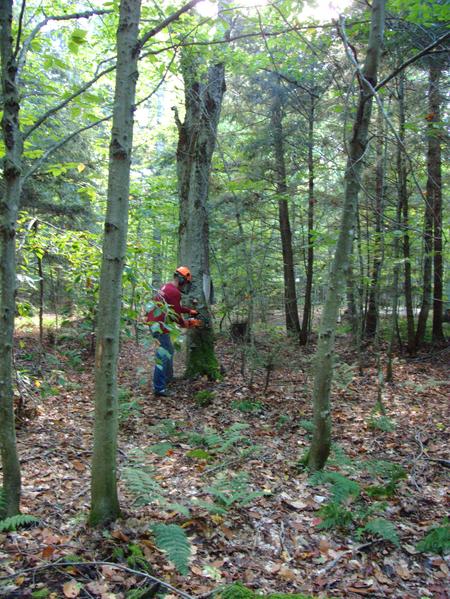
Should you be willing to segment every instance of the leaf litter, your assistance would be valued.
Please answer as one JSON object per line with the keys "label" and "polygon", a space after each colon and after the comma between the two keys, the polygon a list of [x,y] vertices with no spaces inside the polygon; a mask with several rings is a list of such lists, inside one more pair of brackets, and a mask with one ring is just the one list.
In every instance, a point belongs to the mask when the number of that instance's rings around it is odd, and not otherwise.
{"label": "leaf litter", "polygon": [[[284,362],[272,372],[266,389],[265,376],[242,377],[239,361],[240,347],[220,338],[217,349],[225,374],[222,382],[176,380],[171,398],[153,398],[149,384],[153,364],[147,348],[128,341],[122,344],[119,372],[119,388],[125,390],[118,450],[119,488],[123,517],[106,530],[90,530],[86,525],[89,503],[93,413],[93,359],[87,355],[82,370],[64,369],[64,380],[55,385],[51,368],[43,362],[35,380],[41,382],[27,389],[25,412],[16,435],[23,471],[22,511],[38,517],[41,525],[0,534],[0,575],[15,575],[2,583],[5,597],[90,597],[125,599],[130,592],[149,583],[138,576],[140,571],[165,581],[188,596],[205,596],[225,584],[240,581],[246,586],[266,592],[305,593],[320,597],[448,597],[449,557],[417,552],[416,545],[431,527],[439,524],[449,509],[448,470],[437,459],[448,460],[448,380],[445,357],[432,361],[397,360],[394,383],[385,386],[383,399],[386,415],[396,426],[386,432],[369,426],[377,395],[375,361],[368,358],[362,375],[352,372],[351,380],[333,390],[333,433],[341,458],[347,459],[349,476],[364,489],[374,482],[366,472],[350,466],[361,461],[384,460],[403,466],[408,476],[399,482],[396,495],[386,500],[386,515],[396,525],[400,541],[399,547],[373,536],[357,540],[349,530],[322,530],[319,509],[331,499],[328,485],[312,486],[307,473],[297,467],[309,444],[308,422],[311,418],[311,357],[286,344]],[[177,524],[184,529],[192,546],[188,576],[182,576],[156,545],[150,529],[156,523]],[[150,470],[161,491],[156,501],[138,502],[125,483],[124,470],[140,461]],[[213,390],[214,400],[206,407],[195,404],[196,392]],[[25,352],[36,349],[33,336],[20,340]],[[236,440],[226,446],[225,431],[231,437],[237,424]],[[228,488],[235,476],[241,477],[240,487]],[[340,354],[350,361],[345,343]],[[133,572],[99,562],[116,563]],[[58,566],[70,562],[87,565]]]}

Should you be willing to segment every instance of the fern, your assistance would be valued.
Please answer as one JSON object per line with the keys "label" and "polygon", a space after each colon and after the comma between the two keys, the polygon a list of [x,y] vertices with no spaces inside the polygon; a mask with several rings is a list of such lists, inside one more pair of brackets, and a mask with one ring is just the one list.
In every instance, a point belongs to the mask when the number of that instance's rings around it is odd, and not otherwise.
{"label": "fern", "polygon": [[7,532],[14,531],[18,528],[22,526],[33,524],[37,525],[39,523],[39,519],[31,515],[25,514],[20,514],[13,516],[0,520],[0,532]]}
{"label": "fern", "polygon": [[153,471],[146,468],[128,467],[123,469],[123,477],[129,491],[136,497],[135,504],[139,506],[143,506],[162,499],[163,491],[161,487],[153,478]]}
{"label": "fern", "polygon": [[310,597],[302,594],[271,593],[267,595],[259,592],[254,592],[243,585],[239,581],[224,588],[219,595],[220,599],[311,599]]}
{"label": "fern", "polygon": [[327,483],[332,483],[331,490],[334,502],[341,504],[351,498],[357,497],[360,493],[360,486],[356,482],[351,480],[337,472],[325,472],[321,471],[316,473],[310,477],[310,481],[314,484]]}
{"label": "fern", "polygon": [[214,485],[206,488],[206,491],[211,494],[220,505],[227,509],[236,504],[240,506],[244,506],[249,504],[255,499],[263,495],[263,493],[258,491],[251,491],[249,487],[247,474],[243,473],[240,473],[229,479],[222,476],[217,479]]}
{"label": "fern", "polygon": [[307,432],[311,434],[314,432],[314,424],[311,420],[303,419],[299,421],[299,426],[301,427]]}
{"label": "fern", "polygon": [[450,522],[448,518],[445,518],[441,526],[433,527],[421,541],[417,545],[418,551],[423,552],[435,553],[443,555],[450,552]]}
{"label": "fern", "polygon": [[360,537],[365,533],[368,533],[380,537],[385,540],[390,542],[397,546],[401,545],[400,544],[398,534],[395,527],[393,523],[383,518],[376,518],[366,523],[364,527],[360,528],[357,532],[357,536]]}
{"label": "fern", "polygon": [[387,416],[383,415],[376,417],[372,416],[369,421],[368,427],[373,430],[379,430],[383,432],[390,432],[394,431],[396,426],[394,422]]}
{"label": "fern", "polygon": [[254,599],[255,597],[254,592],[247,588],[243,585],[238,582],[228,586],[222,591],[220,595],[221,599]]}
{"label": "fern", "polygon": [[175,566],[178,571],[184,575],[188,575],[188,564],[190,556],[191,548],[189,541],[185,532],[180,526],[173,524],[167,524],[158,523],[150,527],[155,539],[156,546],[167,554],[168,558]]}
{"label": "fern", "polygon": [[321,507],[318,513],[322,519],[322,522],[316,527],[321,530],[334,528],[347,529],[353,522],[353,513],[349,510],[337,503],[332,502]]}

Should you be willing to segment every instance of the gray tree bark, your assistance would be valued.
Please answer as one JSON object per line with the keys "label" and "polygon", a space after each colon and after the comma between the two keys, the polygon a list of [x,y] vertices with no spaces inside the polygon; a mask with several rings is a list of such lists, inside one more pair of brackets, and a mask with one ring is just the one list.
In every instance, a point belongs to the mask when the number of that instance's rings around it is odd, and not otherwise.
{"label": "gray tree bark", "polygon": [[96,525],[114,521],[120,514],[116,478],[117,432],[118,428],[117,407],[117,365],[119,341],[123,266],[125,262],[128,215],[130,169],[133,133],[133,118],[136,84],[138,76],[137,63],[139,55],[138,36],[141,0],[121,0],[119,22],[117,34],[117,60],[112,130],[109,154],[108,198],[104,234],[97,327],[95,365],[95,409],[94,446],[92,464],[90,525]]}
{"label": "gray tree bark", "polygon": [[345,280],[344,274],[349,260],[354,233],[356,210],[360,185],[360,177],[363,164],[363,159],[367,144],[372,105],[372,89],[376,84],[378,65],[383,41],[385,0],[373,0],[372,5],[371,26],[365,63],[361,73],[359,73],[360,93],[351,139],[349,144],[347,166],[345,176],[345,193],[341,225],[331,272],[327,296],[323,311],[315,360],[315,376],[313,393],[314,431],[311,445],[308,456],[308,467],[312,470],[322,469],[330,453],[331,441],[331,416],[330,393],[333,370],[333,356],[336,325],[341,296]]}
{"label": "gray tree bark", "polygon": [[209,260],[209,226],[208,203],[209,178],[223,96],[225,91],[225,68],[222,62],[210,65],[204,75],[200,74],[200,66],[197,55],[186,52],[182,59],[182,71],[185,88],[185,118],[183,124],[175,111],[179,135],[177,151],[177,171],[180,208],[179,243],[179,263],[189,267],[193,276],[193,283],[189,296],[197,301],[196,309],[200,312],[203,328],[191,330],[188,334],[187,349],[186,377],[205,375],[212,379],[217,379],[220,375],[219,367],[214,351],[214,339],[210,309],[211,282]]}
{"label": "gray tree bark", "polygon": [[15,306],[16,280],[16,258],[15,251],[16,225],[21,193],[22,154],[23,142],[19,124],[19,97],[17,85],[17,65],[13,47],[12,25],[13,13],[13,0],[1,0],[0,5],[0,47],[3,106],[2,130],[5,153],[3,164],[4,191],[0,199],[0,438],[3,473],[3,492],[5,504],[4,512],[0,517],[18,514],[20,510],[21,474],[16,444],[12,377],[13,341]]}

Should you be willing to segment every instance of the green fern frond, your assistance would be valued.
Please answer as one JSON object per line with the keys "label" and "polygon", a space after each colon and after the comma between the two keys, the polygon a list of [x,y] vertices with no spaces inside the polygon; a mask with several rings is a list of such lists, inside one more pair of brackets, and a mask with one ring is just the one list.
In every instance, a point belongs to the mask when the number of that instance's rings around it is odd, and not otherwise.
{"label": "green fern frond", "polygon": [[336,502],[332,502],[321,507],[318,513],[322,520],[322,522],[316,527],[320,530],[325,530],[335,528],[342,529],[346,529],[353,523],[354,517],[352,512]]}
{"label": "green fern frond", "polygon": [[199,507],[204,509],[210,513],[214,515],[225,515],[227,512],[227,510],[219,505],[215,503],[213,503],[194,498],[193,503],[195,505],[199,506]]}
{"label": "green fern frond", "polygon": [[151,472],[143,468],[137,468],[129,467],[123,469],[123,478],[130,493],[136,497],[135,502],[136,505],[141,506],[147,505],[155,501],[160,500],[163,494],[163,490],[159,484],[154,480]]}
{"label": "green fern frond", "polygon": [[358,536],[368,533],[379,537],[394,544],[394,545],[399,546],[400,542],[396,528],[393,523],[383,518],[376,518],[366,523],[364,527],[358,529]]}
{"label": "green fern frond", "polygon": [[299,426],[305,430],[307,432],[311,434],[314,432],[314,423],[310,420],[305,419],[301,419],[299,422]]}
{"label": "green fern frond", "polygon": [[0,532],[5,532],[14,531],[18,528],[22,526],[39,523],[39,519],[31,515],[25,514],[20,514],[13,516],[9,517],[0,521]]}
{"label": "green fern frond", "polygon": [[450,552],[450,521],[445,518],[441,526],[433,527],[421,541],[417,545],[418,551],[423,552],[434,553],[443,555]]}
{"label": "green fern frond", "polygon": [[248,481],[248,475],[245,473],[239,473],[229,479],[224,476],[219,476],[214,484],[206,489],[206,492],[210,493],[219,504],[227,509],[236,504],[240,506],[246,506],[255,499],[263,495],[263,493],[258,491],[251,491]]}
{"label": "green fern frond", "polygon": [[310,478],[311,484],[317,484],[330,483],[334,501],[340,504],[349,499],[357,497],[360,493],[360,488],[359,484],[337,472],[327,472],[321,471],[313,474]]}
{"label": "green fern frond", "polygon": [[155,538],[156,546],[167,554],[168,558],[175,566],[180,573],[184,575],[188,575],[188,564],[190,556],[191,548],[188,538],[185,532],[180,526],[173,524],[160,524],[152,525],[151,530]]}
{"label": "green fern frond", "polygon": [[239,582],[233,584],[228,586],[221,592],[220,597],[222,599],[254,599],[255,595],[254,592],[247,588]]}

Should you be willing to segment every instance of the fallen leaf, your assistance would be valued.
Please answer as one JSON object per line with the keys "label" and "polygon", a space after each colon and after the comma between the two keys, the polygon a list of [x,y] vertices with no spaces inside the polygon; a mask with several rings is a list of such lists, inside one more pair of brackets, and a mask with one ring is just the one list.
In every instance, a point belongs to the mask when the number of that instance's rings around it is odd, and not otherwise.
{"label": "fallen leaf", "polygon": [[77,597],[80,593],[81,588],[81,584],[79,583],[75,580],[71,580],[63,584],[63,592],[65,597],[69,598],[73,598]]}

